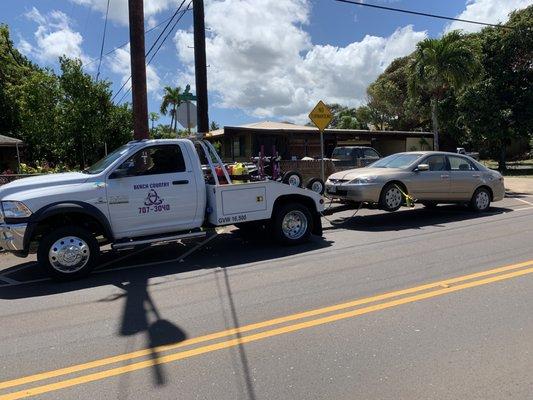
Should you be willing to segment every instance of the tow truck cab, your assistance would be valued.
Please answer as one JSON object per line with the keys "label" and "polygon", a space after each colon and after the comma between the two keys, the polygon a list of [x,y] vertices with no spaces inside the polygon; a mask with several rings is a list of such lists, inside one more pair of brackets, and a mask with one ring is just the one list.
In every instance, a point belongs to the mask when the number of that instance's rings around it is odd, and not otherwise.
{"label": "tow truck cab", "polygon": [[[117,249],[193,237],[205,236],[207,227],[236,224],[246,227],[256,224],[268,224],[275,237],[285,244],[296,244],[307,240],[312,233],[321,235],[320,213],[323,209],[323,201],[320,195],[311,191],[271,181],[262,181],[233,184],[217,153],[208,142],[185,139],[135,141],[122,146],[82,172],[46,175],[22,179],[0,187],[1,212],[0,217],[0,247],[22,257],[36,250],[39,263],[53,276],[59,279],[72,279],[87,275],[96,264],[101,243],[110,243]],[[224,170],[226,184],[221,184],[215,172],[215,165]]]}

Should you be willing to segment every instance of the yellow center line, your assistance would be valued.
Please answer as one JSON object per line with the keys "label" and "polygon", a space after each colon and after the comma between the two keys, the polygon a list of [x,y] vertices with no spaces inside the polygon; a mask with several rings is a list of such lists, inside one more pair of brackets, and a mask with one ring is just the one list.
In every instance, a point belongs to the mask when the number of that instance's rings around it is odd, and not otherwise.
{"label": "yellow center line", "polygon": [[533,260],[528,261],[479,272],[396,291],[391,292],[317,309],[290,315],[209,334],[190,339],[177,343],[145,349],[75,365],[2,382],[0,382],[0,389],[4,389],[82,371],[153,354],[163,352],[230,336],[268,327],[328,313],[387,299],[414,293],[438,287],[447,287],[452,284],[509,271],[533,265]]}
{"label": "yellow center line", "polygon": [[54,383],[23,390],[0,396],[0,400],[12,400],[41,394],[103,379],[135,371],[160,364],[164,364],[235,346],[260,340],[345,319],[369,313],[423,300],[466,289],[513,278],[533,273],[533,267],[513,272],[477,280],[446,288],[439,289],[374,305],[342,313],[332,315],[274,329],[192,349],[132,364],[61,381]]}

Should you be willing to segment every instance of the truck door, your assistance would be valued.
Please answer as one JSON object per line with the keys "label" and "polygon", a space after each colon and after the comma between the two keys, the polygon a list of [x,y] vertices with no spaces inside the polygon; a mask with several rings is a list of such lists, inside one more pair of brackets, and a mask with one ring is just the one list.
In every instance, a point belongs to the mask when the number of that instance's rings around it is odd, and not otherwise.
{"label": "truck door", "polygon": [[147,147],[140,150],[124,162],[112,173],[107,177],[107,198],[112,228],[118,238],[139,236],[192,229],[195,222],[198,209],[197,187],[192,163],[185,149],[178,144],[166,144]]}

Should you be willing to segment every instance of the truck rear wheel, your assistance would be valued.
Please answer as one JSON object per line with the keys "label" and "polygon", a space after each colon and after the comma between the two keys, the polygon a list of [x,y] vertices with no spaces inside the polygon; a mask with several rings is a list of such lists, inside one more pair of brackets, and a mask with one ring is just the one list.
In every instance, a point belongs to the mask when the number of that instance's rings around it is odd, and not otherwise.
{"label": "truck rear wheel", "polygon": [[74,280],[87,276],[96,265],[100,252],[98,243],[95,237],[88,230],[74,226],[67,226],[55,229],[44,235],[38,247],[37,256],[38,262],[52,278],[63,281]]}
{"label": "truck rear wheel", "polygon": [[297,203],[290,203],[281,206],[277,209],[273,217],[272,226],[274,236],[279,242],[285,245],[294,245],[303,243],[309,240],[313,226],[313,221],[311,213],[307,207]]}

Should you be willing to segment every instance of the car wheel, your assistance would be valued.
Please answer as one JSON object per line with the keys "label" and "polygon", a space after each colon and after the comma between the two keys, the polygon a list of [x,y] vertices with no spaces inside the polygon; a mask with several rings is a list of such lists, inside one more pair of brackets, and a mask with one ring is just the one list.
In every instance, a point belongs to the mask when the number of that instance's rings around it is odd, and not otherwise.
{"label": "car wheel", "polygon": [[427,209],[436,209],[438,205],[438,203],[433,201],[425,201],[420,203]]}
{"label": "car wheel", "polygon": [[491,199],[491,195],[488,189],[484,188],[478,188],[474,193],[470,202],[470,208],[477,212],[482,212],[487,211],[490,207]]}
{"label": "car wheel", "polygon": [[293,245],[303,243],[309,240],[313,225],[313,221],[311,213],[307,207],[297,203],[288,203],[290,204],[283,205],[276,210],[272,223],[273,233],[276,239],[281,243],[285,245]]}
{"label": "car wheel", "polygon": [[295,171],[288,171],[283,175],[282,182],[289,185],[298,187],[302,187],[302,184],[303,180],[301,174]]}
{"label": "car wheel", "polygon": [[82,228],[74,226],[67,226],[55,229],[44,235],[40,242],[37,252],[37,258],[38,262],[52,278],[63,281],[74,280],[88,275],[96,265],[100,251],[98,243],[95,237],[88,231]]}
{"label": "car wheel", "polygon": [[323,195],[325,190],[325,185],[321,178],[311,178],[308,182],[306,186],[306,188],[317,193],[321,195]]}
{"label": "car wheel", "polygon": [[403,203],[403,195],[400,189],[397,184],[391,184],[385,185],[385,187],[382,191],[380,198],[380,206],[383,210],[391,212],[399,209]]}

